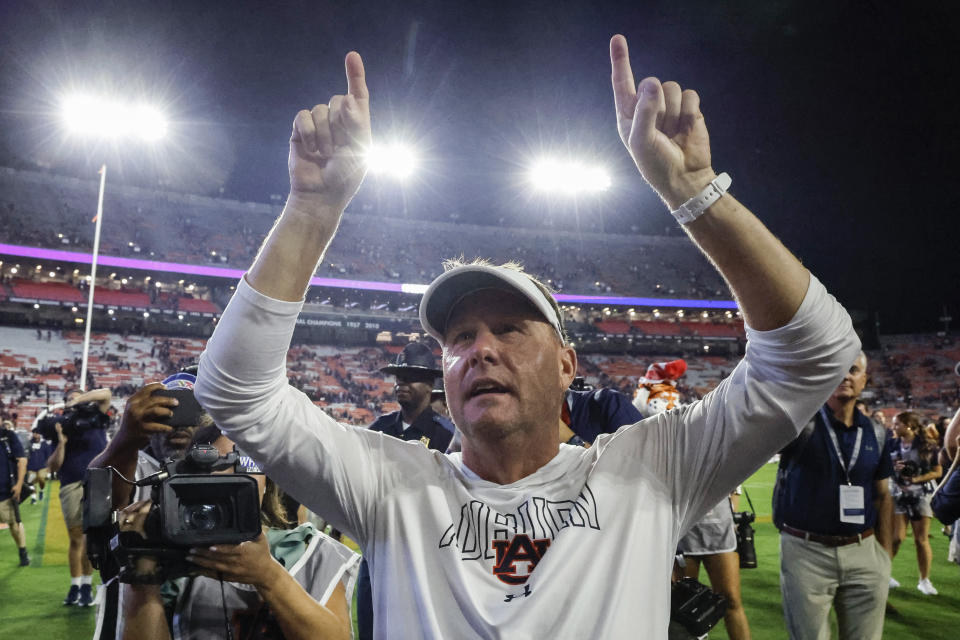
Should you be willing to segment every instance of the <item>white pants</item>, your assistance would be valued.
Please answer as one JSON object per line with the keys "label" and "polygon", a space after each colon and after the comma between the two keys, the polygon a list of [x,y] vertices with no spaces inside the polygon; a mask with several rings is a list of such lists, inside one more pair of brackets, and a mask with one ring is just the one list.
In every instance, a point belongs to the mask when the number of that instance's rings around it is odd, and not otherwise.
{"label": "white pants", "polygon": [[783,533],[780,541],[781,569],[780,582],[787,630],[792,640],[830,640],[829,612],[831,605],[836,608],[840,640],[881,640],[891,569],[891,558],[873,535],[860,542],[838,547],[831,547]]}

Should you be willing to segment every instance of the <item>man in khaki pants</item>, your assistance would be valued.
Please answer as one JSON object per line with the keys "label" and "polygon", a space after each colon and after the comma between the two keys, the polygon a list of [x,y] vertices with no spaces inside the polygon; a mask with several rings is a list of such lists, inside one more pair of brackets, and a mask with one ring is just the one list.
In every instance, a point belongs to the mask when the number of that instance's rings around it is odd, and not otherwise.
{"label": "man in khaki pants", "polygon": [[[83,491],[82,482],[88,463],[107,446],[106,429],[109,425],[108,411],[111,403],[110,389],[98,389],[83,393],[76,391],[69,393],[66,400],[64,419],[55,425],[59,443],[47,463],[51,472],[59,472],[61,506],[69,536],[68,556],[71,578],[71,585],[63,605],[93,606],[92,575],[93,569],[86,553],[82,524],[82,503]],[[83,426],[73,427],[74,421],[67,417],[70,409],[81,405],[87,405],[86,414],[75,423]]]}
{"label": "man in khaki pants", "polygon": [[893,505],[887,482],[893,472],[884,429],[854,407],[867,379],[867,358],[862,352],[837,388],[800,436],[782,452],[774,501],[774,522],[781,531],[781,588],[787,628],[792,640],[827,640],[830,636],[828,616],[831,606],[836,608],[840,639],[881,639],[891,569]]}

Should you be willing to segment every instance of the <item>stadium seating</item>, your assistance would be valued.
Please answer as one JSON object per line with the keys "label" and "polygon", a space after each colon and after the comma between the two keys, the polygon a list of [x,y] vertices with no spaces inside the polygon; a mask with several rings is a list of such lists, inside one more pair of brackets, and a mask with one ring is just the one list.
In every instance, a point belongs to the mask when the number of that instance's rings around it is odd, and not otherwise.
{"label": "stadium seating", "polygon": [[12,298],[19,298],[31,300],[77,303],[86,301],[83,292],[68,284],[61,282],[39,282],[22,279],[14,279],[11,283]]}
{"label": "stadium seating", "polygon": [[[329,345],[293,345],[288,355],[289,379],[338,420],[360,425],[370,424],[377,415],[399,408],[393,400],[393,379],[378,372],[381,367],[393,361],[399,348],[361,347],[340,348]],[[76,387],[83,337],[80,332],[50,333],[38,329],[0,327],[0,397],[5,415],[18,414],[17,425],[28,429],[36,415],[50,402],[59,402],[65,389]],[[891,413],[911,407],[931,415],[947,412],[960,401],[960,380],[951,370],[960,357],[960,346],[932,336],[896,336],[884,339],[882,351],[869,353],[872,379],[870,404]],[[94,333],[92,333],[88,367],[96,385],[115,389],[115,404],[121,411],[128,393],[148,382],[159,380],[181,367],[196,363],[205,343],[200,339]],[[629,395],[651,362],[674,359],[676,354],[639,356],[580,353],[580,372],[591,385],[619,388]],[[737,364],[736,358],[713,356],[686,357],[688,368],[680,386],[688,401],[710,392]],[[684,323],[659,323],[675,327]]]}
{"label": "stadium seating", "polygon": [[[400,282],[425,283],[440,273],[443,258],[484,256],[494,261],[520,260],[531,271],[549,280],[559,291],[582,294],[649,295],[661,297],[730,298],[726,288],[713,269],[686,238],[511,228],[509,234],[495,227],[382,217],[373,212],[353,211],[342,220],[338,236],[317,272],[320,276]],[[104,205],[105,230],[100,249],[104,254],[195,264],[212,264],[246,268],[279,212],[278,205],[243,202],[115,185]],[[90,251],[94,225],[89,223],[98,183],[31,171],[0,168],[0,224],[8,231],[4,242],[41,247]],[[415,243],[417,251],[407,249]]]}

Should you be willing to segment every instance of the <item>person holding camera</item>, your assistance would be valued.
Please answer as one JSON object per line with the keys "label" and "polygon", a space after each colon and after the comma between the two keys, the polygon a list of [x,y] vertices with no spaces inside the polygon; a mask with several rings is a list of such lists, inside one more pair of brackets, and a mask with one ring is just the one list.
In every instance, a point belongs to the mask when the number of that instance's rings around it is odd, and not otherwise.
{"label": "person holding camera", "polygon": [[[898,438],[892,442],[891,453],[894,469],[893,495],[895,506],[893,553],[894,558],[906,536],[907,522],[911,526],[915,543],[919,573],[918,591],[926,595],[937,595],[938,592],[929,579],[932,557],[932,551],[929,539],[930,522],[933,515],[931,500],[936,484],[942,475],[937,442],[928,435],[921,416],[910,411],[897,414],[892,421],[892,427]],[[899,583],[891,576],[890,587],[899,587]]]}
{"label": "person holding camera", "polygon": [[[134,392],[128,399],[116,433],[102,452],[89,463],[89,469],[113,467],[111,499],[113,508],[118,510],[129,506],[133,500],[146,500],[150,494],[150,487],[136,488],[122,478],[140,480],[162,469],[162,462],[182,458],[190,446],[198,428],[214,424],[211,419],[197,407],[193,411],[189,406],[179,407],[178,399],[160,393],[176,389],[191,389],[196,377],[189,373],[179,372],[162,381],[148,384]],[[119,571],[119,565],[106,551],[102,551],[100,565],[101,588],[105,594],[101,599],[97,614],[97,624],[94,640],[112,640],[118,636],[117,629],[119,616],[120,588],[116,578]],[[170,426],[169,422],[176,422],[176,426]]]}
{"label": "person holding camera", "polygon": [[[671,561],[679,535],[791,440],[834,389],[860,350],[848,313],[754,215],[727,191],[730,176],[713,172],[707,129],[696,92],[650,77],[636,84],[623,35],[609,41],[616,120],[621,138],[642,175],[730,284],[749,329],[746,358],[703,400],[600,437],[590,449],[561,445],[558,430],[564,394],[577,373],[577,356],[566,337],[560,307],[540,281],[512,265],[453,264],[427,287],[420,304],[420,324],[443,346],[442,369],[451,414],[462,435],[462,453],[448,455],[364,429],[341,425],[288,382],[285,359],[309,282],[364,174],[364,152],[371,139],[369,100],[362,60],[355,51],[345,57],[348,92],[297,114],[289,141],[290,196],[251,268],[240,281],[202,355],[195,393],[217,424],[289,491],[360,544],[371,568],[376,613],[374,635],[379,638],[541,637],[546,638],[623,638],[651,629],[651,637],[665,637],[669,623]],[[571,606],[570,585],[590,596],[590,607]]]}
{"label": "person holding camera", "polygon": [[19,508],[27,467],[27,458],[22,445],[14,430],[12,421],[4,420],[0,428],[0,522],[9,526],[11,535],[19,551],[19,566],[28,566],[30,562],[26,546],[25,530],[20,517]]}
{"label": "person holding camera", "polygon": [[104,388],[84,392],[76,390],[67,394],[63,411],[53,422],[57,440],[56,446],[48,461],[50,472],[59,472],[61,508],[69,537],[68,558],[71,584],[63,605],[89,607],[94,605],[92,581],[93,568],[86,553],[83,529],[82,501],[83,495],[82,481],[89,462],[107,446],[106,432],[110,421],[108,414],[111,403],[111,393],[109,389]]}
{"label": "person holding camera", "polygon": [[47,464],[53,449],[53,444],[40,433],[33,430],[29,444],[28,463],[28,482],[35,483],[36,491],[31,497],[31,504],[43,501],[47,482],[48,472]]}
{"label": "person holding camera", "polygon": [[893,471],[884,429],[854,407],[867,381],[867,357],[861,352],[835,391],[800,434],[781,454],[773,500],[773,520],[780,532],[782,602],[788,634],[792,640],[817,640],[829,637],[829,612],[832,605],[836,610],[840,639],[881,639],[892,562],[893,506],[887,482]]}
{"label": "person holding camera", "polygon": [[[172,637],[187,640],[204,640],[227,637],[243,638],[254,637],[312,640],[343,639],[352,637],[349,601],[360,557],[342,544],[323,534],[308,522],[292,528],[285,512],[280,490],[268,477],[257,473],[263,530],[255,540],[233,545],[228,544],[190,549],[186,559],[196,568],[189,576],[154,585],[148,576],[158,568],[155,558],[144,556],[137,559],[136,570],[145,579],[122,585],[122,612],[117,635],[125,640],[168,640]],[[119,533],[134,532],[147,539],[146,526],[153,504],[151,500],[138,501],[120,511],[117,518]],[[234,443],[212,426],[198,429],[196,443],[208,440],[223,456],[234,450]]]}

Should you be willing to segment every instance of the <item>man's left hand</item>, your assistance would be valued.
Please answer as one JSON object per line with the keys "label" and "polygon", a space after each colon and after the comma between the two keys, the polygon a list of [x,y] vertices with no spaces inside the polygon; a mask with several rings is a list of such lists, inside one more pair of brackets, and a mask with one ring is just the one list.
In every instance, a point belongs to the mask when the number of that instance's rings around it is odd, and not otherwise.
{"label": "man's left hand", "polygon": [[198,574],[212,578],[253,585],[258,588],[268,585],[278,569],[282,570],[281,566],[270,554],[265,531],[257,538],[237,545],[218,545],[206,548],[192,548],[187,560],[203,568]]}
{"label": "man's left hand", "polygon": [[12,497],[14,501],[19,502],[20,497],[22,490],[22,483],[15,485],[12,489]]}
{"label": "man's left hand", "polygon": [[652,186],[671,209],[675,209],[697,194],[716,177],[711,165],[711,157],[708,131],[700,107],[699,95],[691,89],[682,90],[679,84],[673,81],[662,83],[655,77],[647,77],[635,86],[626,39],[621,35],[615,35],[610,42],[610,53],[617,124],[619,135],[645,180]]}

